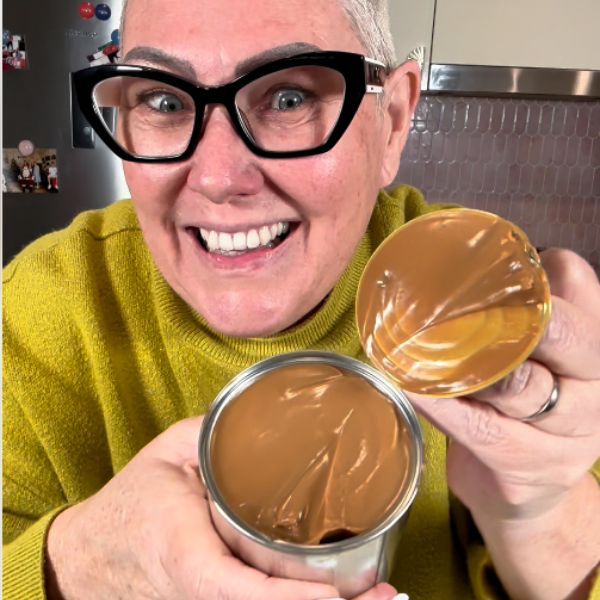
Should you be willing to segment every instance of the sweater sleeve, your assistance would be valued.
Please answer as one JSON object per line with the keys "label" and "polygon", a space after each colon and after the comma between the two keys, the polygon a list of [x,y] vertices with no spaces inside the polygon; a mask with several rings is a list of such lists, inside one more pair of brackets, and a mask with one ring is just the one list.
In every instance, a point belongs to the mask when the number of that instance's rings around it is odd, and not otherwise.
{"label": "sweater sleeve", "polygon": [[[18,538],[3,546],[3,572],[2,583],[3,597],[9,600],[41,600],[46,599],[44,570],[45,558],[45,542],[48,530],[52,521],[68,505],[64,505],[50,512],[27,528]],[[4,521],[10,528],[11,516],[4,513]]]}
{"label": "sweater sleeve", "polygon": [[3,530],[3,598],[35,600],[44,598],[44,549],[47,532],[54,517],[67,506],[81,499],[82,495],[73,483],[75,475],[87,478],[88,471],[78,457],[78,447],[70,439],[84,445],[86,440],[84,419],[89,419],[83,399],[88,392],[84,357],[78,350],[75,325],[69,319],[74,296],[57,275],[55,284],[50,270],[39,269],[16,258],[5,270],[3,284]]}
{"label": "sweater sleeve", "polygon": [[3,597],[12,600],[22,599],[33,600],[45,598],[44,585],[44,550],[46,535],[52,520],[67,504],[54,470],[43,448],[29,424],[19,404],[11,394],[5,390],[3,405],[3,571]]}
{"label": "sweater sleeve", "polygon": [[[479,600],[508,600],[509,596],[505,591],[495,571],[491,557],[468,511],[455,497],[451,501],[454,524],[460,541],[466,553],[467,565],[469,575],[475,596]],[[597,567],[595,578],[587,600],[600,600],[600,571]],[[600,485],[600,459],[594,466],[591,471]]]}

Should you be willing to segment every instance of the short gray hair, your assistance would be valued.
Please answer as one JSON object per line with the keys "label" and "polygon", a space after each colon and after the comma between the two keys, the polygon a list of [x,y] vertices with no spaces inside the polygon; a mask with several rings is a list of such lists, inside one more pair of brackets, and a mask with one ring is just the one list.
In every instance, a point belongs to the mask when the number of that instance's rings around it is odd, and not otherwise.
{"label": "short gray hair", "polygon": [[348,16],[352,26],[361,41],[364,45],[369,57],[384,63],[389,69],[396,65],[396,55],[391,33],[388,6],[388,0],[338,0]]}
{"label": "short gray hair", "polygon": [[[384,63],[389,69],[396,65],[396,56],[390,28],[390,22],[388,8],[388,0],[338,0],[346,13],[354,30],[364,45],[369,57]],[[123,1],[120,27],[121,37],[123,33],[126,8],[128,0]]]}

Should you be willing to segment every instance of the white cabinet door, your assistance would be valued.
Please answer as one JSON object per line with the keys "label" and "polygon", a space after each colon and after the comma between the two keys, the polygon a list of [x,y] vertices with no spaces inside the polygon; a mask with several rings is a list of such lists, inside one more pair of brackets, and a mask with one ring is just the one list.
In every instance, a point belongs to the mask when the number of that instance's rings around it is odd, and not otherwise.
{"label": "white cabinet door", "polygon": [[392,34],[394,40],[398,62],[403,62],[412,50],[418,47],[423,47],[425,51],[424,63],[422,77],[422,89],[427,89],[427,82],[429,71],[430,54],[434,15],[435,0],[389,0],[389,6]]}
{"label": "white cabinet door", "polygon": [[434,34],[431,63],[442,64],[523,67],[537,67],[557,69],[600,70],[600,0],[437,0]]}

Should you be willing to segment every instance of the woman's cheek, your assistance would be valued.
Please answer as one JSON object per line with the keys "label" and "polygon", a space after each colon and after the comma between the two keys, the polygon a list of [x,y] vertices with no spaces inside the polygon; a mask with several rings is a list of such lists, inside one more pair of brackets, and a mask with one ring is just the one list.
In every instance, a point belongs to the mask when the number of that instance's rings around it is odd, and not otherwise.
{"label": "woman's cheek", "polygon": [[347,160],[342,160],[341,155],[334,150],[329,152],[314,156],[288,160],[277,165],[273,165],[274,169],[269,169],[267,177],[271,179],[281,191],[283,196],[288,198],[301,212],[306,217],[317,217],[330,213],[338,198],[346,196],[346,190],[352,188],[350,166]]}
{"label": "woman's cheek", "polygon": [[123,166],[126,180],[134,202],[138,207],[143,206],[154,212],[159,213],[167,207],[175,203],[177,195],[185,184],[186,172],[185,163],[178,164],[148,164],[124,162]]}

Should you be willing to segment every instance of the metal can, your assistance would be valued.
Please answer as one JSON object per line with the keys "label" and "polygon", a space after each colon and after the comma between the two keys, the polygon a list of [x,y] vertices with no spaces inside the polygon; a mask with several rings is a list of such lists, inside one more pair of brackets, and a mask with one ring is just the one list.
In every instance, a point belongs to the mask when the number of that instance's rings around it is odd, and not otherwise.
{"label": "metal can", "polygon": [[[334,585],[343,597],[354,597],[387,578],[400,537],[419,486],[423,464],[423,439],[417,416],[404,393],[378,371],[355,359],[329,352],[305,351],[283,354],[257,363],[238,375],[219,393],[204,420],[199,439],[199,461],[200,473],[208,493],[209,507],[214,526],[231,551],[245,562],[267,574],[287,578],[327,583]],[[397,416],[405,425],[410,437],[410,454],[408,484],[394,507],[383,520],[371,529],[353,537],[321,545],[310,545],[274,540],[243,522],[227,505],[216,484],[211,465],[211,442],[214,430],[224,409],[237,399],[238,395],[267,373],[287,366],[308,363],[326,364],[362,377],[392,402]]]}

